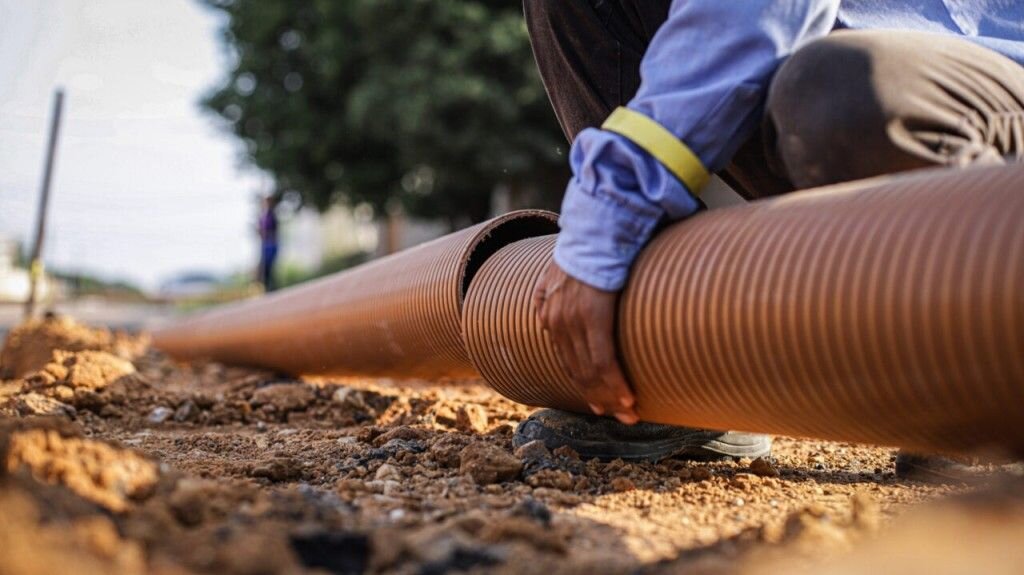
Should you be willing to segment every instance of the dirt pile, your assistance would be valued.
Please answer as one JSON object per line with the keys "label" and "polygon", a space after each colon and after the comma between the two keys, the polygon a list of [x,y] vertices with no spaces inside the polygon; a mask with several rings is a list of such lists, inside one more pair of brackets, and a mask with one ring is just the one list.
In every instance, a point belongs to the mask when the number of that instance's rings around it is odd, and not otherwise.
{"label": "dirt pile", "polygon": [[[450,572],[645,573],[734,573],[782,565],[789,571],[867,546],[894,515],[923,500],[972,489],[965,484],[935,485],[898,479],[893,473],[892,449],[780,438],[772,458],[732,462],[663,461],[657,464],[588,460],[565,448],[550,451],[537,441],[512,449],[513,426],[531,412],[474,382],[396,382],[384,380],[305,380],[211,364],[178,364],[147,348],[125,357],[110,350],[51,350],[34,372],[0,385],[0,548],[11,558],[0,563],[0,572],[20,574],[69,571],[105,573],[446,573]],[[41,322],[20,329],[18,342],[44,340],[53,324]],[[991,477],[1012,476],[1012,467],[982,469]],[[70,332],[87,333],[88,329],[59,319]]]}
{"label": "dirt pile", "polygon": [[49,315],[43,318],[31,320],[13,329],[7,336],[0,354],[0,378],[18,378],[40,369],[51,361],[53,351],[103,351],[127,359],[138,356],[148,345],[148,338],[102,329],[92,329],[82,325],[67,317]]}
{"label": "dirt pile", "polygon": [[55,424],[43,419],[42,424],[18,429],[16,425],[0,433],[0,461],[6,474],[28,473],[34,480],[47,484],[60,486],[112,512],[122,512],[128,508],[131,501],[144,499],[150,495],[159,478],[156,464],[137,453],[81,437],[79,431],[71,426]]}

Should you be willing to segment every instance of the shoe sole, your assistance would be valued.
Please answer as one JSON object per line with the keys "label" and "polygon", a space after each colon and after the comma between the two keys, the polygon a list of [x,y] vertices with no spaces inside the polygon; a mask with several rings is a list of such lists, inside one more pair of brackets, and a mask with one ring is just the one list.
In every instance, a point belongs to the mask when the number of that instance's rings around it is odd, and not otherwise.
{"label": "shoe sole", "polygon": [[[671,457],[677,457],[695,460],[715,460],[766,457],[771,454],[772,440],[768,436],[704,430],[694,430],[685,437],[639,442],[612,443],[574,439],[553,432],[541,425],[527,420],[520,424],[513,438],[513,445],[517,448],[526,443],[538,439],[551,449],[567,445],[585,458],[597,458],[603,460],[622,459],[626,461],[644,461],[655,462]],[[528,437],[520,430],[525,426],[534,427],[536,431]]]}

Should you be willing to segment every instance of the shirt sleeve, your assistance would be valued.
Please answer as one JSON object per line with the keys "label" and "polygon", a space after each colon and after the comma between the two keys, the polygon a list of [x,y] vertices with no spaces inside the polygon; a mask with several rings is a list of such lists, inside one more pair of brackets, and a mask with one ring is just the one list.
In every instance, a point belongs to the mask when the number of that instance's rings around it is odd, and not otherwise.
{"label": "shirt sleeve", "polygon": [[[641,87],[627,107],[656,121],[684,143],[710,173],[722,169],[758,123],[770,79],[781,62],[806,42],[825,35],[835,26],[840,0],[745,0],[739,3],[719,0],[674,0],[668,18],[654,37],[641,64]],[[554,252],[555,261],[569,275],[600,290],[615,291],[624,287],[630,266],[661,220],[681,220],[701,207],[693,193],[658,161],[624,136],[592,127],[579,133],[571,148],[570,163],[573,174],[566,191],[560,221],[561,231]]]}

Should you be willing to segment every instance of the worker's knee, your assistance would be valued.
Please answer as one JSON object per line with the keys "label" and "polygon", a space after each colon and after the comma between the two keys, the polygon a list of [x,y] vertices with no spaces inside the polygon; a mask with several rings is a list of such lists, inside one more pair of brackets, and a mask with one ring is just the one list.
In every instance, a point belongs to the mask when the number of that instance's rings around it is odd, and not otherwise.
{"label": "worker's knee", "polygon": [[909,95],[897,88],[902,82],[887,85],[903,62],[908,68],[903,74],[914,74],[907,54],[899,53],[899,46],[889,41],[891,33],[863,32],[840,32],[815,41],[800,49],[781,66],[772,82],[767,105],[767,121],[771,122],[776,138],[776,152],[790,179],[797,187],[802,188],[868,177],[910,168],[897,164],[906,160],[904,155],[895,152],[887,132],[887,125],[907,109],[904,103]]}

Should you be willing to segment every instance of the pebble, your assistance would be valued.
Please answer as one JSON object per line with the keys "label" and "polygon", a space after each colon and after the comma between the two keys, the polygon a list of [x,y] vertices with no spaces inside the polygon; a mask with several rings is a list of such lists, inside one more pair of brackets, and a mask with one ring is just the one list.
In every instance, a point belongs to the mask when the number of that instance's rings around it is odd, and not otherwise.
{"label": "pebble", "polygon": [[399,470],[394,466],[384,462],[377,470],[374,476],[375,480],[401,480],[403,477]]}
{"label": "pebble", "polygon": [[693,480],[699,481],[703,481],[707,480],[711,478],[713,474],[707,468],[701,467],[697,467],[692,469],[690,475]]}
{"label": "pebble", "polygon": [[74,417],[76,413],[75,408],[56,400],[37,393],[27,393],[18,398],[16,402],[16,408],[21,415],[61,415],[70,417]]}
{"label": "pebble", "polygon": [[766,459],[760,457],[753,460],[750,464],[749,468],[750,472],[758,476],[765,477],[779,477],[779,471]]}
{"label": "pebble", "polygon": [[610,485],[615,492],[622,492],[631,491],[636,489],[635,483],[630,479],[625,477],[615,477],[610,483]]}
{"label": "pebble", "polygon": [[532,461],[550,459],[552,455],[545,445],[542,440],[533,440],[517,448],[514,453],[516,457],[524,461],[524,463]]}
{"label": "pebble", "polygon": [[312,386],[299,382],[272,384],[257,390],[253,393],[251,403],[256,406],[272,405],[281,411],[292,411],[302,409],[315,399],[315,390]]}
{"label": "pebble", "polygon": [[463,432],[472,433],[482,433],[486,431],[489,421],[489,417],[486,409],[479,405],[473,404],[467,404],[459,407],[456,413],[456,428]]}
{"label": "pebble", "polygon": [[527,479],[527,483],[534,487],[547,487],[562,490],[568,490],[572,489],[574,485],[573,477],[568,471],[553,469],[544,469],[530,475]]}
{"label": "pebble", "polygon": [[161,406],[153,409],[147,417],[148,421],[155,424],[159,424],[168,420],[174,413],[174,411],[167,407]]}
{"label": "pebble", "polygon": [[362,393],[350,387],[339,387],[332,395],[332,400],[336,403],[360,409],[366,409],[367,407]]}
{"label": "pebble", "polygon": [[460,473],[470,476],[475,483],[482,485],[507,481],[516,478],[522,470],[523,465],[521,461],[503,449],[485,442],[477,442],[469,445],[460,452]]}
{"label": "pebble", "polygon": [[174,413],[174,421],[182,423],[192,421],[198,416],[199,410],[196,404],[191,400],[187,400],[181,404]]}

